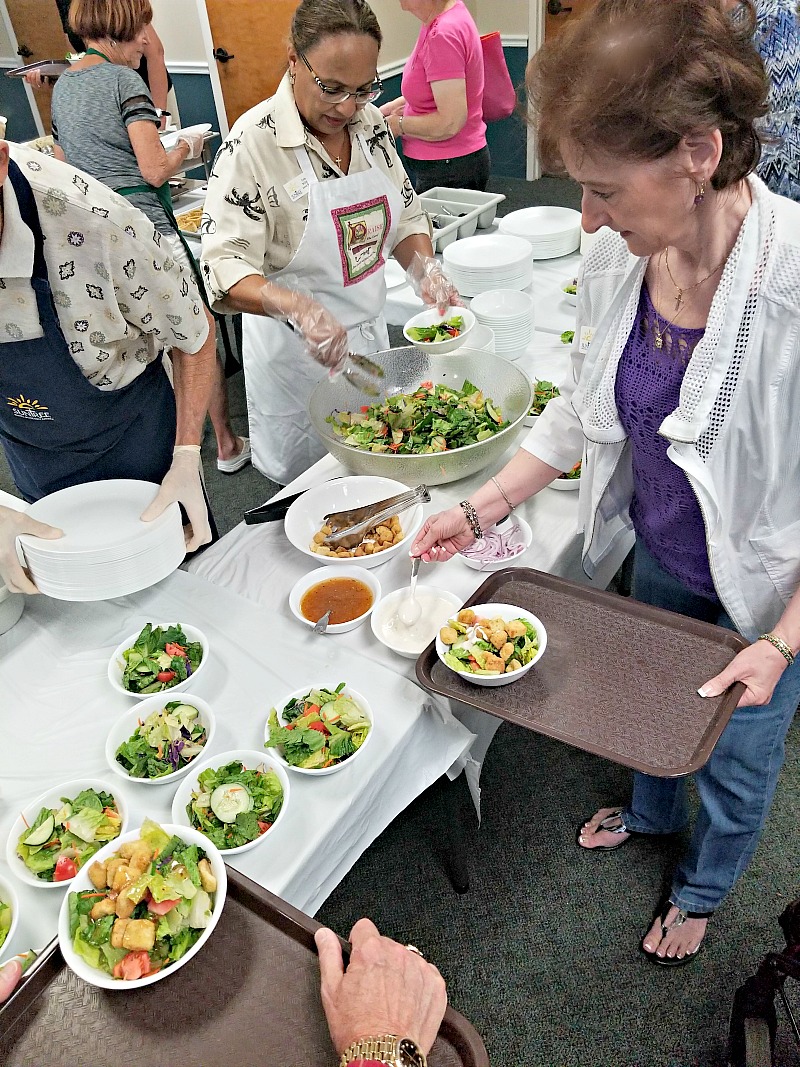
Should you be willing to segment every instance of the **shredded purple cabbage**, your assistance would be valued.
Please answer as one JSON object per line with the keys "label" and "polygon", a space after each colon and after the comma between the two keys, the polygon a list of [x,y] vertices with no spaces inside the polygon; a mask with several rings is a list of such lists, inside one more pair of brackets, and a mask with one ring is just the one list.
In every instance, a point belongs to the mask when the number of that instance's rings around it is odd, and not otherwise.
{"label": "shredded purple cabbage", "polygon": [[185,745],[185,741],[182,739],[178,739],[171,743],[167,751],[167,760],[172,765],[173,770],[177,770],[180,760],[180,754]]}
{"label": "shredded purple cabbage", "polygon": [[186,665],[187,679],[192,673],[192,666],[191,662],[187,656],[185,663]]}

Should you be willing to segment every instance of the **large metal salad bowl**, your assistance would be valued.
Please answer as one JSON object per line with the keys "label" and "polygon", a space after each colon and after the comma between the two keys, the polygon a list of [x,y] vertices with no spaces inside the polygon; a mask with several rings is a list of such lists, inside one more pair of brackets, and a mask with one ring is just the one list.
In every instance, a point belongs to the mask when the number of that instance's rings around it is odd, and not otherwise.
{"label": "large metal salad bowl", "polygon": [[325,379],[316,385],[308,402],[312,425],[332,455],[355,474],[382,476],[399,480],[408,485],[424,484],[433,485],[454,481],[479,471],[498,460],[517,438],[523,428],[523,422],[532,402],[532,385],[527,376],[512,363],[495,354],[463,348],[449,354],[433,355],[414,347],[401,347],[373,354],[369,357],[384,369],[384,378],[379,382],[383,397],[412,392],[424,381],[446,384],[460,390],[467,379],[491,399],[509,425],[486,440],[447,451],[420,455],[402,455],[364,451],[347,445],[326,420],[335,411],[359,412],[362,407],[377,403],[376,399],[358,391],[343,378]]}

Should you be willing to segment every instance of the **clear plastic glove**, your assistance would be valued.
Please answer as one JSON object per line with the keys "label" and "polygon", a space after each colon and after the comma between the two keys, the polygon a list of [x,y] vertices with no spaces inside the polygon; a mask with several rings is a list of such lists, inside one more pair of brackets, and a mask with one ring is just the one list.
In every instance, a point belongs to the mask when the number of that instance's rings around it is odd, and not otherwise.
{"label": "clear plastic glove", "polygon": [[200,446],[184,445],[174,448],[172,465],[163,480],[155,498],[141,516],[142,521],[149,522],[161,515],[171,503],[176,501],[182,505],[188,516],[191,533],[187,535],[187,552],[192,552],[211,540],[208,510],[203,491],[200,469]]}
{"label": "clear plastic glove", "polygon": [[205,135],[201,133],[192,133],[183,131],[179,131],[177,135],[177,144],[184,143],[189,147],[189,153],[186,159],[192,159],[199,158],[202,154],[205,139]]}
{"label": "clear plastic glove", "polygon": [[471,544],[476,539],[463,510],[458,504],[445,511],[435,514],[426,520],[411,546],[410,553],[412,558],[419,557],[425,562],[444,562]]}
{"label": "clear plastic glove", "polygon": [[262,303],[267,314],[271,316],[279,315],[287,320],[293,329],[302,336],[308,352],[314,360],[331,371],[332,377],[343,369],[349,350],[349,343],[346,329],[325,307],[308,294],[296,291],[281,290],[279,304],[274,290],[265,288],[262,292]]}
{"label": "clear plastic glove", "polygon": [[59,539],[64,533],[59,529],[42,523],[21,512],[0,505],[0,577],[11,593],[37,594],[39,591],[20,563],[17,555],[16,539],[19,534],[27,534],[48,539]]}
{"label": "clear plastic glove", "polygon": [[439,262],[434,258],[415,252],[410,264],[406,271],[406,278],[416,294],[429,306],[436,305],[439,312],[443,315],[449,306],[462,306],[462,300],[456,288],[444,272]]}

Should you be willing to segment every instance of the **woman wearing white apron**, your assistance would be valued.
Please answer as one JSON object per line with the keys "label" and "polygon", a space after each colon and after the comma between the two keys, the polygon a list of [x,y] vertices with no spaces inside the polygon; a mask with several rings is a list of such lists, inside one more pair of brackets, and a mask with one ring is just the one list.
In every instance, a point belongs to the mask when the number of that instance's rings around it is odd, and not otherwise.
{"label": "woman wearing white apron", "polygon": [[408,270],[409,279],[426,302],[446,306],[458,297],[433,256],[427,219],[410,185],[382,116],[372,104],[382,90],[376,72],[382,31],[365,0],[302,0],[294,15],[288,52],[289,69],[274,96],[238,119],[214,163],[202,227],[204,276],[216,310],[244,311],[243,352],[254,465],[271,479],[285,485],[322,456],[325,450],[310,424],[306,406],[315,383],[341,368],[348,350],[366,354],[389,346],[382,310],[385,300],[384,267],[390,254]]}

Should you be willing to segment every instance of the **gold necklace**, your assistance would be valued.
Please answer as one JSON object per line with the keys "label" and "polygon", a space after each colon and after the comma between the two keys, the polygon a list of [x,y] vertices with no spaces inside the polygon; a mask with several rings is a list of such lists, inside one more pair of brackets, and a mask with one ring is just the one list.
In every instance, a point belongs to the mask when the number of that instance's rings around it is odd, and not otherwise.
{"label": "gold necklace", "polygon": [[692,292],[709,279],[721,269],[724,267],[727,257],[711,271],[697,282],[690,286],[686,287],[681,287],[676,283],[669,266],[668,257],[668,246],[663,253],[666,269],[670,279],[677,294],[675,302],[675,313],[677,314],[682,307],[684,294]]}
{"label": "gold necklace", "polygon": [[[677,319],[684,309],[676,302],[676,310],[671,322],[665,319],[663,323],[663,330],[661,327],[661,320],[656,307],[655,301],[651,301],[653,306],[654,317],[653,327],[655,335],[654,346],[659,350],[663,350],[665,339],[669,331],[670,326],[674,326]],[[656,270],[656,293],[657,297],[660,287],[660,267],[661,259],[667,255],[666,248],[659,257]]]}

